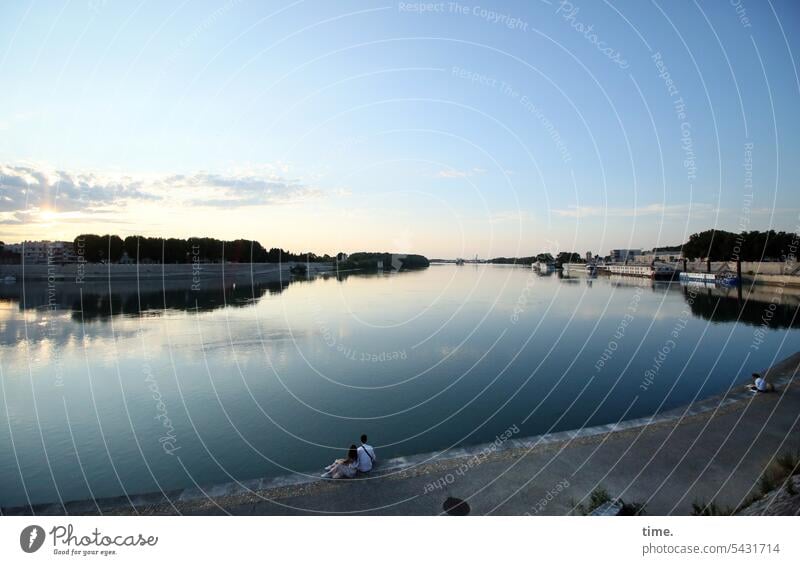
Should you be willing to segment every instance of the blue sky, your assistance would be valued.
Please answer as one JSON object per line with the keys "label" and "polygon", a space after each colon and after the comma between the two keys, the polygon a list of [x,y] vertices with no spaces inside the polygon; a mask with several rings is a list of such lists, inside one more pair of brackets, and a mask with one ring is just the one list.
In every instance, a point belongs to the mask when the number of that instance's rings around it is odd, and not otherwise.
{"label": "blue sky", "polygon": [[571,249],[581,251],[681,243],[692,232],[707,228],[799,230],[798,154],[800,84],[795,64],[800,7],[792,2],[432,2],[134,2],[81,0],[70,2],[19,2],[0,5],[0,240],[68,238],[82,231],[254,238],[269,246],[326,252],[374,249],[449,257],[516,255]]}

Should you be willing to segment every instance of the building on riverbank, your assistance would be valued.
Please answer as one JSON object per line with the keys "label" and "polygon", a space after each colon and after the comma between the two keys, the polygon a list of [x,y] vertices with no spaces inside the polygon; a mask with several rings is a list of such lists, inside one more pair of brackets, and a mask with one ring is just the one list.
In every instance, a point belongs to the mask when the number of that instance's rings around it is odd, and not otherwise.
{"label": "building on riverbank", "polygon": [[42,241],[26,241],[19,243],[6,245],[5,249],[13,253],[19,254],[21,258],[21,262],[26,265],[51,264],[55,264],[62,265],[76,262],[76,255],[73,242],[41,240]]}
{"label": "building on riverbank", "polygon": [[645,263],[659,262],[674,263],[682,262],[684,258],[683,252],[679,249],[678,250],[666,249],[654,249],[644,251],[640,257],[637,257],[637,260]]}
{"label": "building on riverbank", "polygon": [[622,263],[629,261],[638,260],[642,253],[642,249],[612,249],[609,254],[609,258],[611,262],[615,262]]}

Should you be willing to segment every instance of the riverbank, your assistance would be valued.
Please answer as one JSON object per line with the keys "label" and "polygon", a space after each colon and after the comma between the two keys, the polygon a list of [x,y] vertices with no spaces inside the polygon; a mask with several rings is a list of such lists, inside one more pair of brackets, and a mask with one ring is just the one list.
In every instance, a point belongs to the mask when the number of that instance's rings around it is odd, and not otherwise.
{"label": "riverbank", "polygon": [[14,277],[19,281],[24,280],[43,281],[48,280],[80,283],[88,281],[182,280],[233,279],[253,278],[263,282],[276,281],[290,277],[289,269],[296,265],[307,265],[309,275],[332,271],[336,268],[330,263],[284,262],[286,263],[224,263],[148,264],[113,264],[75,263],[60,265],[37,264],[33,265],[0,265],[0,281],[6,277]]}
{"label": "riverbank", "polygon": [[[797,433],[800,429],[800,389],[796,377],[800,364],[800,352],[770,367],[767,375],[779,387],[779,393],[754,395],[738,387],[724,395],[707,399],[653,417],[523,439],[508,437],[491,444],[385,461],[367,478],[348,481],[332,481],[297,475],[132,497],[133,507],[126,498],[68,503],[66,509],[56,505],[39,505],[32,510],[37,514],[244,514],[267,515],[315,514],[435,515],[442,512],[442,504],[450,496],[468,501],[472,514],[532,515],[567,515],[598,486],[629,502],[645,502],[648,515],[690,514],[693,501],[711,502],[736,508],[756,490],[760,475],[775,455],[798,447]],[[30,508],[15,508],[2,511],[11,514],[30,513]]]}

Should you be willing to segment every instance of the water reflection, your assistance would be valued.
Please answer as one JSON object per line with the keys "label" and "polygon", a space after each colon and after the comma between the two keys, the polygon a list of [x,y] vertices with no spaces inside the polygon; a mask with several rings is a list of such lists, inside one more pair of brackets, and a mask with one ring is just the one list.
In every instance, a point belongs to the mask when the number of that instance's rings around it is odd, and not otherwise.
{"label": "water reflection", "polygon": [[156,316],[166,311],[189,311],[206,312],[227,306],[234,307],[244,307],[260,300],[263,296],[280,294],[294,279],[253,283],[205,281],[193,288],[191,280],[185,279],[178,281],[143,281],[137,285],[134,281],[117,282],[112,285],[104,282],[78,284],[58,282],[51,289],[45,281],[27,281],[23,284],[0,285],[0,302],[6,301],[19,306],[19,310],[33,310],[70,311],[73,320],[87,322],[108,320],[111,316]]}
{"label": "water reflection", "polygon": [[763,326],[777,329],[796,328],[800,327],[800,320],[797,315],[800,307],[800,290],[788,288],[761,286],[749,290],[738,288],[691,285],[681,285],[681,290],[694,316],[715,322],[737,322],[755,326]]}
{"label": "water reflection", "polygon": [[[181,487],[318,469],[338,454],[342,444],[366,432],[376,437],[386,458],[490,441],[514,422],[525,436],[645,416],[726,390],[746,375],[800,349],[800,333],[793,318],[800,293],[782,288],[780,305],[769,308],[779,290],[761,286],[739,300],[736,289],[693,287],[626,277],[539,277],[528,268],[483,265],[474,267],[438,266],[419,272],[303,278],[278,282],[204,279],[195,291],[189,281],[116,281],[75,285],[67,282],[0,285],[0,338],[5,402],[0,404],[0,451],[19,455],[0,459],[0,505],[24,504],[26,490],[35,502],[105,496]],[[163,400],[179,441],[182,467],[161,448],[162,427],[157,417]],[[673,355],[660,366],[659,377],[643,392],[640,383],[667,339],[672,339],[677,324],[682,330]],[[769,309],[772,327],[753,350],[755,326]],[[613,338],[619,346],[599,371],[597,363]],[[623,336],[614,338],[631,307],[636,311]],[[158,402],[153,397],[152,383],[158,383]],[[54,477],[42,472],[50,461]]]}
{"label": "water reflection", "polygon": [[[255,304],[265,296],[278,295],[291,285],[310,282],[313,278],[290,277],[279,281],[254,282],[205,280],[195,287],[189,279],[167,281],[155,280],[115,282],[110,285],[106,282],[93,282],[81,284],[58,282],[51,289],[45,281],[28,281],[24,283],[0,285],[0,301],[18,307],[20,311],[31,310],[68,311],[72,320],[76,322],[108,321],[112,316],[160,316],[169,311],[208,312],[225,307],[241,308]],[[768,326],[776,328],[798,328],[800,324],[797,314],[800,303],[800,289],[759,286],[747,289],[688,283],[662,282],[643,278],[615,276],[606,277],[612,288],[648,288],[654,293],[681,293],[694,317],[717,322],[740,322],[750,325],[765,325],[765,311]],[[584,281],[589,289],[597,278],[582,276],[567,276],[558,274],[561,284],[574,284]],[[344,281],[349,277],[369,277],[382,276],[348,273],[325,274],[317,276],[323,280],[333,279]]]}

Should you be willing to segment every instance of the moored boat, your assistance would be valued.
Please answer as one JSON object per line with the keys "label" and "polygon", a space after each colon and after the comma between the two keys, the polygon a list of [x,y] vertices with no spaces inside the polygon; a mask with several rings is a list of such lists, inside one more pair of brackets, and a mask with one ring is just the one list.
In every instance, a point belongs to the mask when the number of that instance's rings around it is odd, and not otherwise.
{"label": "moored boat", "polygon": [[712,273],[690,272],[681,272],[678,279],[682,282],[695,282],[726,286],[735,286],[740,282],[738,276],[732,273]]}
{"label": "moored boat", "polygon": [[607,266],[607,271],[612,274],[630,276],[649,278],[659,280],[671,280],[674,276],[675,272],[674,268],[668,265],[655,263],[657,264],[613,264]]}

